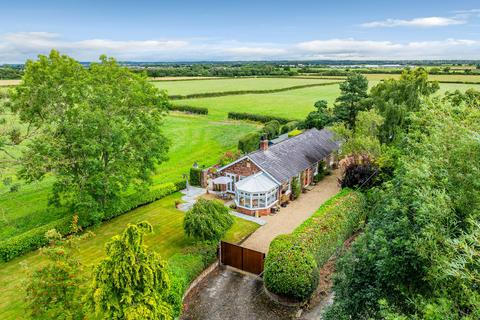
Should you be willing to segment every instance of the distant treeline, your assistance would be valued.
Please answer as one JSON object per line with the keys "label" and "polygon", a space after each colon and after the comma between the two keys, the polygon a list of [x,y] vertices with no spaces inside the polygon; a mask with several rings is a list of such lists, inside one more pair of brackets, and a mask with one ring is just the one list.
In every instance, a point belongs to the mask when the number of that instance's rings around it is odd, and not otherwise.
{"label": "distant treeline", "polygon": [[[326,68],[305,67],[298,69],[298,74],[315,74],[323,76],[347,76],[355,72],[366,74],[401,74],[406,67],[392,68],[353,68],[351,69],[347,67],[343,69],[331,68]],[[449,66],[441,67],[436,67],[428,68],[428,73],[432,75],[480,75],[480,64],[474,69],[453,69]]]}
{"label": "distant treeline", "polygon": [[182,65],[160,66],[140,68],[132,68],[139,72],[146,72],[149,77],[164,77],[187,76],[216,77],[232,77],[255,76],[293,76],[297,74],[297,72],[289,67],[283,67],[275,65],[266,64],[226,65],[194,64],[196,65]]}
{"label": "distant treeline", "polygon": [[23,69],[9,66],[0,66],[0,79],[2,80],[6,80],[19,79],[22,77],[23,73]]}

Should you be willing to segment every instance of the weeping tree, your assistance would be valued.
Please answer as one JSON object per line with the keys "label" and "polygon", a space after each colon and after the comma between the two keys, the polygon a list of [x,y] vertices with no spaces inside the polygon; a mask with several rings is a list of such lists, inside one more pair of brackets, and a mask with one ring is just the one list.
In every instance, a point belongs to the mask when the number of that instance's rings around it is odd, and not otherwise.
{"label": "weeping tree", "polygon": [[233,218],[230,214],[228,208],[219,201],[215,200],[211,200],[199,199],[194,205],[186,214],[184,220],[184,229],[186,234],[197,240],[204,241],[219,240],[224,236],[226,232],[233,224]]}
{"label": "weeping tree", "polygon": [[129,224],[125,231],[120,235],[114,236],[106,245],[107,257],[94,269],[94,276],[90,291],[86,298],[88,304],[100,317],[108,319],[172,319],[172,308],[165,300],[170,288],[170,283],[165,264],[157,253],[148,249],[144,244],[144,235],[153,231],[152,226],[147,222],[142,222],[135,225]]}

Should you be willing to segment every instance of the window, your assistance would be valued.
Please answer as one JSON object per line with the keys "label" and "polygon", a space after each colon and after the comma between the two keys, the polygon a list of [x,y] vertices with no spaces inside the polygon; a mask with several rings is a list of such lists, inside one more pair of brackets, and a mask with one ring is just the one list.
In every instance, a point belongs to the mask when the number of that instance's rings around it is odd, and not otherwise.
{"label": "window", "polygon": [[243,191],[237,191],[236,199],[236,204],[239,206],[250,209],[264,209],[269,207],[277,201],[277,196],[278,188],[275,188],[267,192],[262,192],[250,193]]}

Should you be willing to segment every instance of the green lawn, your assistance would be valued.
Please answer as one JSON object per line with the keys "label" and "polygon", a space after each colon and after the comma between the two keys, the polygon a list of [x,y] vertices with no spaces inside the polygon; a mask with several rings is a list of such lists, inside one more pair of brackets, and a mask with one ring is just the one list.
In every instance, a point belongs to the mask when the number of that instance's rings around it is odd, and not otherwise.
{"label": "green lawn", "polygon": [[[173,113],[166,118],[164,132],[171,141],[171,147],[168,161],[160,165],[153,179],[154,184],[162,184],[177,181],[182,178],[182,174],[188,172],[189,167],[196,161],[201,164],[210,165],[214,164],[225,151],[236,147],[239,137],[248,132],[255,129],[255,125],[241,122],[219,121],[213,121],[203,116],[190,116],[177,113]],[[23,184],[18,192],[10,193],[6,189],[0,190],[0,239],[5,239],[30,229],[48,223],[60,217],[53,209],[48,215],[39,216],[34,213],[47,208],[47,202],[53,179],[50,177],[43,181],[31,184]]]}
{"label": "green lawn", "polygon": [[[183,252],[195,242],[185,236],[183,230],[183,219],[184,213],[174,208],[174,202],[180,198],[180,192],[172,195],[150,204],[136,209],[130,212],[104,223],[99,227],[93,230],[95,236],[80,243],[78,256],[82,263],[87,266],[85,272],[90,273],[92,266],[96,264],[105,256],[104,247],[106,242],[113,236],[122,232],[128,223],[136,223],[142,221],[149,221],[154,228],[154,233],[145,237],[146,244],[161,255],[163,259],[168,260],[174,254]],[[34,267],[44,263],[43,257],[35,251],[0,265],[0,319],[19,319],[25,317],[24,310],[24,295],[21,285],[25,278],[25,273],[21,265],[25,264]],[[225,236],[225,240],[231,242],[238,242],[257,229],[259,225],[235,217],[235,223]]]}
{"label": "green lawn", "polygon": [[229,111],[254,113],[279,116],[297,119],[302,119],[311,111],[313,111],[313,105],[317,100],[324,99],[332,104],[340,92],[338,84],[324,86],[307,88],[268,94],[255,94],[237,95],[207,98],[192,99],[177,101],[174,103],[205,107],[209,109],[209,114],[216,119],[224,119]]}
{"label": "green lawn", "polygon": [[172,81],[161,81],[153,82],[158,88],[166,90],[169,95],[181,95],[197,93],[230,91],[247,90],[258,90],[275,89],[301,85],[321,83],[331,82],[334,80],[318,79],[307,79],[285,78],[239,78],[235,79],[229,78],[228,79],[202,80]]}

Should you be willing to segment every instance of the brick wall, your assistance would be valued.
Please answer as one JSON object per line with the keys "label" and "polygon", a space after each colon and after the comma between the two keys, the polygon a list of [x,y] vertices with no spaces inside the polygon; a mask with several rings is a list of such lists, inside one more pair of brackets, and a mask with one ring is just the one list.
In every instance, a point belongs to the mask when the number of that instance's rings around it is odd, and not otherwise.
{"label": "brick wall", "polygon": [[268,215],[271,213],[271,209],[270,208],[266,209],[251,210],[239,207],[238,206],[235,210],[241,213],[252,216],[255,216],[255,213],[256,211],[258,216],[263,216]]}
{"label": "brick wall", "polygon": [[244,159],[244,160],[238,162],[227,168],[222,171],[222,175],[225,175],[225,173],[232,173],[241,176],[249,176],[253,174],[257,173],[261,171],[255,164],[248,159]]}

